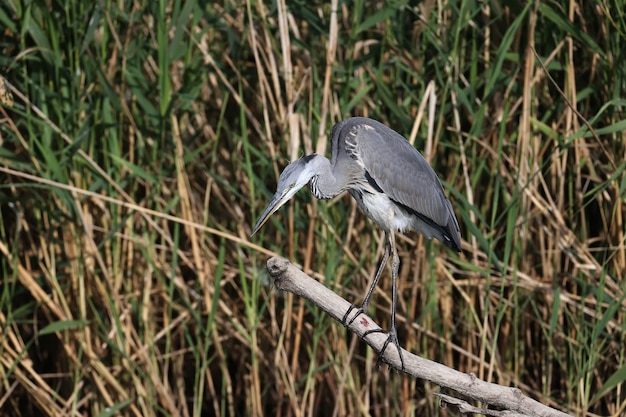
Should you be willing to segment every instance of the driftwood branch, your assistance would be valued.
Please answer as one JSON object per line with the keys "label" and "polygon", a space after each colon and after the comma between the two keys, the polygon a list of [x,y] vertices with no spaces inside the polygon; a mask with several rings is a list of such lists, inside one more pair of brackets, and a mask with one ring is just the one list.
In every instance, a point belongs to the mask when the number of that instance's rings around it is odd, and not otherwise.
{"label": "driftwood branch", "polygon": [[[462,400],[446,394],[437,394],[443,402],[458,407],[461,413],[480,413],[493,416],[567,417],[567,414],[542,404],[524,395],[520,389],[502,386],[480,380],[474,375],[460,372],[438,363],[415,355],[403,349],[405,372],[410,375],[456,392],[463,396],[505,411],[479,409]],[[326,312],[340,323],[345,313],[352,307],[350,303],[317,281],[307,275],[283,258],[273,257],[267,261],[267,267],[277,289],[293,293],[311,302]],[[378,353],[388,337],[383,333],[371,333],[363,340],[363,335],[366,331],[380,328],[371,318],[364,314],[359,315],[357,319],[349,323],[357,312],[354,308],[347,319],[349,330],[356,334]],[[389,344],[382,358],[388,364],[399,371],[401,370],[400,358],[394,344]]]}

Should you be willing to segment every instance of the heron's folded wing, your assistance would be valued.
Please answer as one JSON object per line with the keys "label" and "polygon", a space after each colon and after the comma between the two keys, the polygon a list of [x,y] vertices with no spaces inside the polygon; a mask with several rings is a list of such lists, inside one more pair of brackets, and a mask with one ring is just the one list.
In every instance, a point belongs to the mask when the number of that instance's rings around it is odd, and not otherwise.
{"label": "heron's folded wing", "polygon": [[450,202],[445,195],[441,184],[435,172],[421,154],[402,136],[387,126],[369,119],[363,119],[368,122],[353,124],[345,138],[346,152],[364,168],[378,185],[390,198],[424,216],[443,228],[449,229],[455,236],[451,236],[460,248],[460,234],[459,227]]}

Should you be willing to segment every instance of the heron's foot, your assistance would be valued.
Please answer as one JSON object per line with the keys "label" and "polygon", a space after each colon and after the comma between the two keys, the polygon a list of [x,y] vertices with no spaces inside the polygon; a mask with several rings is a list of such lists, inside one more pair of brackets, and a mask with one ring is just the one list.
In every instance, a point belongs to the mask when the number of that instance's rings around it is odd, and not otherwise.
{"label": "heron's foot", "polygon": [[[346,312],[343,317],[341,321],[341,324],[347,327],[348,326],[352,324],[356,318],[362,314],[366,313],[365,312],[362,307],[357,307],[356,305],[352,304],[348,310]],[[351,318],[349,322],[348,323],[348,318],[351,312],[356,309],[357,310],[356,314]]]}
{"label": "heron's foot", "polygon": [[404,360],[402,350],[400,346],[395,328],[392,328],[389,332],[382,329],[367,330],[363,335],[363,338],[372,333],[387,333],[388,337],[383,345],[382,349],[378,353],[378,357],[376,365],[379,368],[383,360],[384,353],[391,342],[395,345],[400,359],[401,365],[401,371],[405,372]]}

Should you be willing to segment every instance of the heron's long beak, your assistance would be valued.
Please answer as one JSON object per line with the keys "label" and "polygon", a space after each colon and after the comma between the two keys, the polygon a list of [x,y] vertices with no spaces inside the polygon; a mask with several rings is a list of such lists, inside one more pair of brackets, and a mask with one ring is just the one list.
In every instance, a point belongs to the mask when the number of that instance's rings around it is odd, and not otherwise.
{"label": "heron's long beak", "polygon": [[301,187],[292,187],[281,192],[277,192],[274,196],[269,204],[259,219],[252,231],[250,237],[253,237],[258,230],[264,225],[273,213],[274,213],[288,201]]}

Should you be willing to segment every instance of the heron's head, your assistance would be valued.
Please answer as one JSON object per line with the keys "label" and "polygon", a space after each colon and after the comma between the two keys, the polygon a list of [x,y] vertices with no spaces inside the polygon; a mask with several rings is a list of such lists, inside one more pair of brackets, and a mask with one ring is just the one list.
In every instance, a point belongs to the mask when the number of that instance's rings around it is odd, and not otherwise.
{"label": "heron's head", "polygon": [[284,169],[279,178],[276,192],[271,201],[261,216],[253,229],[251,237],[264,225],[271,215],[281,207],[303,187],[317,174],[317,170],[315,161],[319,155],[313,154],[297,160],[291,163]]}

